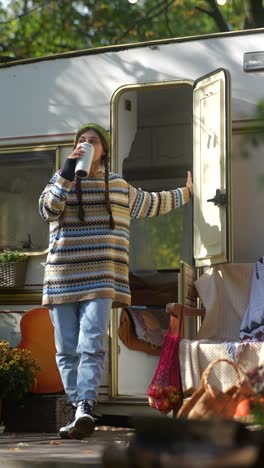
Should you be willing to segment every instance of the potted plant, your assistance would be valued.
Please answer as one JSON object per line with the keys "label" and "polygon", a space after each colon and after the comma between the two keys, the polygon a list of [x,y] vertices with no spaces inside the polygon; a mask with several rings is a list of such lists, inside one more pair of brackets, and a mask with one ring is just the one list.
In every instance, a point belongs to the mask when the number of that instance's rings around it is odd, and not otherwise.
{"label": "potted plant", "polygon": [[4,249],[6,250],[0,251],[0,287],[20,287],[24,285],[28,256],[23,252],[16,250]]}
{"label": "potted plant", "polygon": [[40,369],[39,365],[36,359],[33,358],[31,352],[28,350],[16,347],[10,348],[9,344],[5,339],[0,342],[0,401],[7,400],[22,400],[25,395],[31,390],[35,383],[37,374]]}

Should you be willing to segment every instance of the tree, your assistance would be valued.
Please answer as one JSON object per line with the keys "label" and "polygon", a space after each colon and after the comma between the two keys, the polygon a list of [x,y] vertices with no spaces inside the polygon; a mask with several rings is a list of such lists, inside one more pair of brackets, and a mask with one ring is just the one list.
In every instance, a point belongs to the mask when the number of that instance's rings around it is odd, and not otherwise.
{"label": "tree", "polygon": [[[238,1],[236,2],[232,2],[232,17],[229,22],[219,8],[216,0],[207,0],[208,8],[197,6],[195,8],[200,11],[206,14],[213,19],[215,23],[218,27],[220,31],[226,31],[230,30],[230,26],[237,24],[237,19],[235,19],[235,16],[239,16],[240,20],[238,21],[242,21],[242,29],[259,28],[264,26],[264,9],[262,5],[262,0],[245,0],[242,2]],[[241,19],[241,10],[244,15]]]}
{"label": "tree", "polygon": [[131,4],[126,0],[84,0],[78,1],[56,0],[0,0],[0,59],[25,58],[87,48],[126,43],[203,34],[264,26],[264,10],[261,0],[230,0],[225,6],[220,7],[215,0],[203,0],[198,2],[194,0],[140,0],[135,4]]}

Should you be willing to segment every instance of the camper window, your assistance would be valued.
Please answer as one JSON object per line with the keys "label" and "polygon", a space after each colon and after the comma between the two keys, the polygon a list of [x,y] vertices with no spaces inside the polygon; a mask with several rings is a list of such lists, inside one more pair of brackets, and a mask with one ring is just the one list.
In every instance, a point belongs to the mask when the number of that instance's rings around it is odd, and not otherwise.
{"label": "camper window", "polygon": [[47,247],[48,234],[46,225],[41,219],[38,213],[38,200],[42,187],[46,185],[55,169],[56,149],[36,149],[31,148],[27,149],[24,148],[20,150],[8,150],[0,153],[0,162],[1,166],[0,179],[0,249],[10,248],[11,249],[21,249],[25,251],[44,251]]}

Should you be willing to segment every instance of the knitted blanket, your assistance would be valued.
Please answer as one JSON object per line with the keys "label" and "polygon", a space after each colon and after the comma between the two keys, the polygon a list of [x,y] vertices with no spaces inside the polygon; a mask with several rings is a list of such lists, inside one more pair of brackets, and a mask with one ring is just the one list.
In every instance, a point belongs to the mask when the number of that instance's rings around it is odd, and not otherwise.
{"label": "knitted blanket", "polygon": [[[256,295],[256,288],[252,288],[251,280],[252,272],[256,272],[252,263],[242,263],[240,264],[228,264],[218,265],[210,268],[196,281],[195,285],[206,312],[205,318],[195,340],[183,339],[180,345],[180,363],[183,389],[185,393],[198,387],[202,373],[211,361],[218,358],[226,358],[235,360],[245,371],[257,366],[264,362],[264,343],[259,341],[241,342],[240,337],[241,322],[253,325],[256,318],[252,311],[257,309],[248,306],[249,302],[256,306],[261,295],[264,300],[264,288]],[[220,369],[217,365],[217,370],[212,372],[210,383],[223,390],[234,383],[234,376],[229,366],[221,365]],[[252,274],[256,282],[256,274]],[[258,286],[262,285],[260,280]],[[264,280],[264,268],[263,275]]]}
{"label": "knitted blanket", "polygon": [[[193,340],[183,339],[180,344],[180,364],[183,392],[187,394],[195,389],[199,386],[200,380],[203,372],[212,361],[219,358],[231,359],[237,362],[242,369],[246,372],[251,368],[259,366],[262,363],[264,363],[264,343],[258,342],[216,342],[208,340]],[[236,383],[236,376],[225,363],[221,363],[210,373],[210,383],[223,391],[230,387]]]}

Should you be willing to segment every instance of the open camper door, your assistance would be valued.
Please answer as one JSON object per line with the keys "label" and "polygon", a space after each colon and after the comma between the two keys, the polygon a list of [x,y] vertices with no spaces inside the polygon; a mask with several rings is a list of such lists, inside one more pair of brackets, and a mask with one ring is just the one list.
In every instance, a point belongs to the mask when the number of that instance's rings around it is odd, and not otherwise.
{"label": "open camper door", "polygon": [[227,71],[223,69],[219,69],[196,81],[194,86],[193,107],[193,159],[194,199],[194,252],[195,266],[200,267],[230,261],[231,248],[228,235],[230,211],[230,195],[228,174],[229,170],[228,159],[231,133],[230,128],[231,123],[230,110],[230,77]]}
{"label": "open camper door", "polygon": [[[124,177],[128,183],[143,190],[157,192],[183,186],[186,181],[187,170],[192,167],[193,157],[193,80],[174,80],[167,82],[156,82],[127,84],[117,89],[111,98],[111,120],[112,168]],[[165,311],[166,303],[176,302],[178,297],[179,258],[183,258],[182,251],[192,258],[192,208],[190,204],[190,208],[173,210],[166,215],[131,220],[130,231],[129,265],[132,311],[135,317],[141,311],[147,310],[153,313],[153,321],[149,319],[149,327],[156,327],[155,322],[159,315],[164,322],[156,330],[167,329],[169,325],[169,318]],[[149,343],[144,351],[130,345],[120,335],[121,325],[125,323],[121,308],[113,313],[111,323],[111,385],[112,397],[138,399],[146,401],[147,390],[158,364],[159,354],[155,343]],[[182,240],[183,224],[187,224],[184,237],[184,246]]]}

